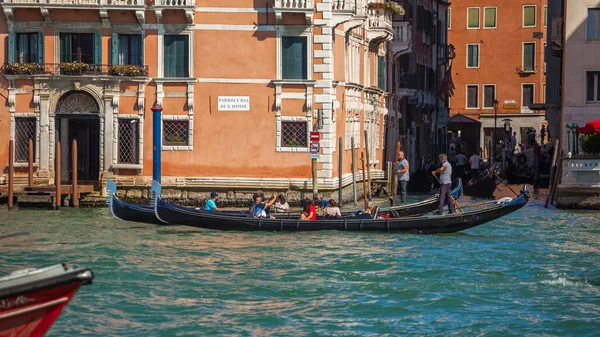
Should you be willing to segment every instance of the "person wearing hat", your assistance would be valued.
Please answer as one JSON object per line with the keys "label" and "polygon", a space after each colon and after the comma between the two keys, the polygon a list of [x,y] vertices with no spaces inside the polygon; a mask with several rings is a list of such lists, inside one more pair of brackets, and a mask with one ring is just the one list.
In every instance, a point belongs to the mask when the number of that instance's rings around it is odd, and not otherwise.
{"label": "person wearing hat", "polygon": [[209,211],[221,211],[221,209],[217,208],[216,205],[216,201],[218,198],[219,194],[216,192],[211,192],[210,197],[211,198],[207,200],[205,205],[204,210]]}

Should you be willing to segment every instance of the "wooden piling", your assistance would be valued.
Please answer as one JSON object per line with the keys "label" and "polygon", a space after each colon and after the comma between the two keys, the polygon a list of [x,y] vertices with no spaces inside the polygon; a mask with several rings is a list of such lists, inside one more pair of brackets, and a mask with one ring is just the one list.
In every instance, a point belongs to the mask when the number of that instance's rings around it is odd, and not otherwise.
{"label": "wooden piling", "polygon": [[367,184],[365,172],[365,153],[361,151],[361,159],[362,171],[363,191],[363,196],[365,204],[366,206],[367,202]]}
{"label": "wooden piling", "polygon": [[313,198],[318,197],[317,175],[317,159],[311,159],[312,177],[313,197]]}
{"label": "wooden piling", "polygon": [[342,137],[339,137],[338,146],[339,157],[338,160],[338,203],[339,207],[342,207],[342,203],[343,193],[342,189],[343,187],[342,179],[343,173],[343,148]]}
{"label": "wooden piling", "polygon": [[371,186],[370,163],[370,155],[369,151],[368,134],[366,130],[364,131],[365,149],[367,176],[367,185],[368,189],[367,190],[368,194],[368,198],[370,201],[372,197],[371,194]]}
{"label": "wooden piling", "polygon": [[77,140],[73,138],[72,145],[72,184],[71,203],[73,207],[79,207],[78,179],[78,155]]}
{"label": "wooden piling", "polygon": [[393,163],[392,171],[391,192],[390,190],[391,195],[395,196],[397,191],[397,185],[398,183],[397,178],[396,169],[398,165],[398,153],[400,152],[401,148],[401,142],[397,141],[395,148],[395,157]]}
{"label": "wooden piling", "polygon": [[58,210],[61,206],[61,152],[60,141],[57,141],[55,151],[55,186],[56,188],[55,193],[54,204],[54,208]]}
{"label": "wooden piling", "polygon": [[32,188],[34,184],[33,180],[34,168],[34,161],[33,140],[29,138],[28,145],[28,187]]}
{"label": "wooden piling", "polygon": [[10,140],[9,143],[9,156],[8,179],[8,208],[10,211],[13,207],[14,189],[14,182],[13,178],[14,174],[14,140]]}
{"label": "wooden piling", "polygon": [[556,169],[554,183],[550,202],[551,202],[552,205],[556,199],[557,201],[557,186],[561,183],[562,173],[563,171],[562,164],[564,157],[564,150],[561,150],[560,155],[557,162],[557,167]]}
{"label": "wooden piling", "polygon": [[554,149],[552,162],[550,175],[550,179],[548,191],[547,196],[545,202],[545,208],[548,208],[548,205],[552,196],[552,192],[554,187],[557,168],[556,164],[557,160],[558,150],[559,140],[555,138],[554,143]]}
{"label": "wooden piling", "polygon": [[353,192],[353,196],[354,206],[357,206],[357,193],[356,172],[356,167],[355,152],[355,148],[354,137],[351,137],[351,158],[352,178]]}

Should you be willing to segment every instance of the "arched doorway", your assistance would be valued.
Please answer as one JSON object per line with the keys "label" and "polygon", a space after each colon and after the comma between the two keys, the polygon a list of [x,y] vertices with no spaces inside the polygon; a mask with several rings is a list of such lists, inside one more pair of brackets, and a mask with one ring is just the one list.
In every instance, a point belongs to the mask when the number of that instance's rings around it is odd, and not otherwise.
{"label": "arched doorway", "polygon": [[99,178],[100,164],[100,126],[99,107],[97,101],[89,94],[83,91],[71,91],[64,94],[58,101],[55,112],[56,118],[56,140],[61,142],[61,180],[67,182],[72,181],[72,140],[76,138],[78,147],[77,151],[78,163],[78,180],[81,181],[97,182]]}

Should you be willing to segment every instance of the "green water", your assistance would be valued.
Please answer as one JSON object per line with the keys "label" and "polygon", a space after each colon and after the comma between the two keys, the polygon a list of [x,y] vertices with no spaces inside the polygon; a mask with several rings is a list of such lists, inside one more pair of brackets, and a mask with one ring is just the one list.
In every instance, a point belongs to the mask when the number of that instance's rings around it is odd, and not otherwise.
{"label": "green water", "polygon": [[107,209],[20,210],[10,212],[0,209],[0,234],[27,231],[32,234],[0,241],[0,274],[31,266],[39,267],[64,262],[91,267],[96,275],[94,284],[82,288],[47,334],[52,337],[75,336],[450,336],[600,336],[600,212],[572,212],[544,209],[542,202],[534,201],[518,212],[479,227],[479,234],[472,230],[450,235],[419,235],[335,232],[293,233],[252,233],[208,231],[184,227],[164,227],[124,222],[113,219]]}

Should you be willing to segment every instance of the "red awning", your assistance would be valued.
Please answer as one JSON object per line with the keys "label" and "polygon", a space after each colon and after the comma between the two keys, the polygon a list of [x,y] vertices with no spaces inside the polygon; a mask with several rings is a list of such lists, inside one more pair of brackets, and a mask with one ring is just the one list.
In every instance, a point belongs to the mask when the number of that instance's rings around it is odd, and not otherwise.
{"label": "red awning", "polygon": [[597,120],[593,121],[587,122],[585,126],[576,129],[577,133],[600,133],[600,120]]}

